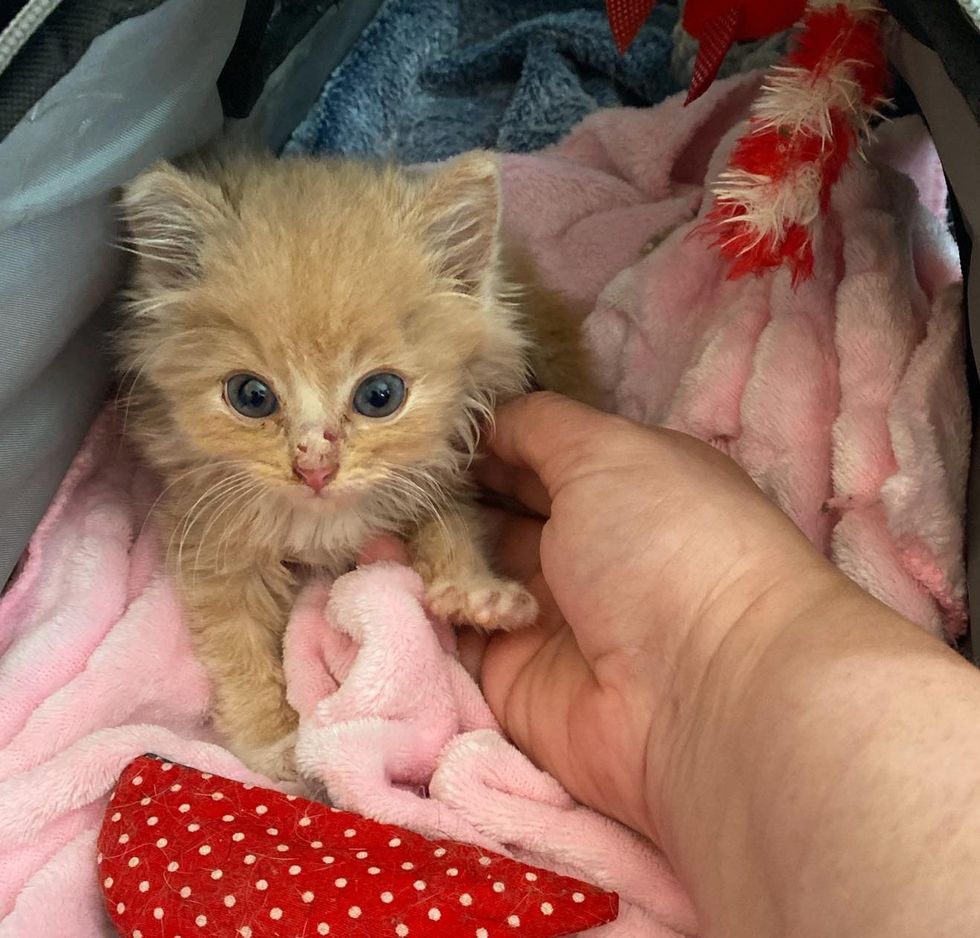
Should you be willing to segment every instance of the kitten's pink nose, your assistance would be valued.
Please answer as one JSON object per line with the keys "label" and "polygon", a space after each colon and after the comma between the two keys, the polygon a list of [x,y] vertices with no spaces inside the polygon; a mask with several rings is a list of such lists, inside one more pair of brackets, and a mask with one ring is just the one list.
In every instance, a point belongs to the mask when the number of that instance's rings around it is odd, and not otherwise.
{"label": "kitten's pink nose", "polygon": [[293,468],[295,476],[317,493],[321,491],[333,478],[337,470],[336,464],[316,467],[305,467],[296,463]]}

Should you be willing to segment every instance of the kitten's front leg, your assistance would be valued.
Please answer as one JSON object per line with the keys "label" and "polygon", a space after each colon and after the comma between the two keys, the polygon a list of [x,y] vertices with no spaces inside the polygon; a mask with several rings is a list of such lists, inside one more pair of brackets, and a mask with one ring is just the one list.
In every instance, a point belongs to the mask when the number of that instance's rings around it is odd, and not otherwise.
{"label": "kitten's front leg", "polygon": [[523,585],[495,574],[488,563],[485,542],[486,533],[484,523],[475,506],[461,500],[451,504],[439,519],[429,520],[419,527],[414,539],[415,567],[427,584],[426,601],[431,612],[456,625],[467,625],[487,630],[515,630],[533,623],[538,613],[537,602]]}
{"label": "kitten's front leg", "polygon": [[194,577],[184,589],[190,624],[198,655],[213,683],[212,713],[215,726],[230,750],[252,769],[276,779],[290,780],[296,777],[293,747],[298,716],[286,701],[282,659],[282,639],[291,603],[292,590],[288,575],[278,564],[274,570],[251,569],[207,577]]}

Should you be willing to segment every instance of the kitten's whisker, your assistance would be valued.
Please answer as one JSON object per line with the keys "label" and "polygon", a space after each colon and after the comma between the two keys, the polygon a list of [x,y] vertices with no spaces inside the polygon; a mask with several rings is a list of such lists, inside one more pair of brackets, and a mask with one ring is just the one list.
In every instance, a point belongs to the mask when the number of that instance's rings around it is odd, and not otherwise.
{"label": "kitten's whisker", "polygon": [[488,394],[474,393],[467,402],[464,411],[468,432],[464,434],[461,441],[467,452],[468,458],[465,468],[468,470],[476,456],[480,441],[485,432],[492,432],[495,415],[495,402]]}
{"label": "kitten's whisker", "polygon": [[247,512],[255,512],[256,504],[252,497],[253,493],[262,491],[262,485],[254,481],[252,486],[247,488],[234,499],[241,505],[225,526],[225,530],[218,542],[215,553],[217,569],[225,569],[228,551],[232,547],[231,535],[238,531],[243,518]]}
{"label": "kitten's whisker", "polygon": [[[216,499],[219,503],[200,536],[194,566],[195,572],[200,569],[201,552],[207,541],[208,535],[218,520],[243,497],[251,495],[259,485],[253,480],[247,477],[239,480],[237,486],[232,487],[221,495],[220,499]],[[226,525],[226,533],[231,529],[231,525]]]}
{"label": "kitten's whisker", "polygon": [[124,244],[117,244],[116,248],[122,251],[133,255],[140,258],[158,263],[165,263],[175,264],[174,259],[159,255],[152,254]]}
{"label": "kitten's whisker", "polygon": [[[121,438],[125,437],[127,433],[130,412],[137,383],[142,377],[148,363],[142,356],[137,356],[130,367],[120,376],[118,389],[115,398],[114,405],[117,411],[122,410],[122,419]],[[122,397],[126,381],[133,374],[125,395],[125,406],[121,408]]]}
{"label": "kitten's whisker", "polygon": [[188,534],[196,520],[196,509],[202,502],[207,503],[207,499],[215,492],[219,491],[229,484],[229,478],[223,478],[206,488],[193,504],[185,512],[174,526],[168,545],[167,554],[168,562],[173,553],[174,538],[178,538],[177,549],[177,570],[183,577],[183,548]]}
{"label": "kitten's whisker", "polygon": [[[454,554],[453,546],[455,541],[450,532],[443,515],[447,511],[456,511],[453,501],[435,476],[423,470],[413,470],[413,467],[401,467],[385,479],[396,491],[411,502],[416,501],[422,510],[421,517],[429,518],[437,524],[447,553],[451,560]],[[429,491],[412,475],[420,475],[423,480],[435,489],[435,493]],[[406,505],[402,504],[399,509],[404,513]]]}
{"label": "kitten's whisker", "polygon": [[391,495],[400,499],[392,503],[397,512],[403,513],[407,512],[417,518],[438,514],[436,504],[431,495],[411,480],[406,478],[388,477],[383,484],[388,486],[391,490]]}
{"label": "kitten's whisker", "polygon": [[181,294],[178,290],[161,290],[149,296],[141,296],[131,293],[126,296],[126,306],[128,310],[137,315],[144,315],[171,305],[180,300]]}
{"label": "kitten's whisker", "polygon": [[209,506],[208,501],[220,497],[227,489],[232,488],[242,480],[245,474],[241,471],[221,479],[207,488],[203,492],[184,514],[171,537],[171,543],[168,547],[168,558],[172,547],[173,536],[179,532],[180,536],[177,553],[177,568],[183,578],[184,567],[183,560],[183,552],[188,536],[202,514]]}
{"label": "kitten's whisker", "polygon": [[[177,267],[186,266],[186,261],[181,250],[188,238],[194,237],[196,233],[188,226],[171,225],[166,230],[172,232],[172,236],[160,236],[154,237],[129,235],[122,240],[115,242],[114,248],[154,262],[166,264]],[[145,247],[170,249],[170,254],[157,254],[150,251],[140,250]],[[134,216],[131,220],[138,220]]]}
{"label": "kitten's whisker", "polygon": [[[389,466],[389,475],[384,480],[401,486],[403,490],[413,494],[424,506],[429,512],[438,513],[438,497],[444,493],[433,476],[426,473],[414,473],[411,467],[401,467]],[[431,492],[430,488],[436,490]]]}
{"label": "kitten's whisker", "polygon": [[[439,524],[444,543],[444,548],[451,561],[454,560],[456,539],[451,534],[445,520],[447,514],[455,517],[458,521],[463,521],[462,514],[459,509],[457,499],[459,493],[457,485],[454,490],[450,488],[448,481],[444,481],[437,476],[434,470],[423,467],[405,467],[402,471],[408,473],[409,477],[418,477],[434,490],[430,497],[430,504],[435,501],[432,508],[432,514]],[[414,483],[420,487],[420,483]]]}
{"label": "kitten's whisker", "polygon": [[138,540],[143,534],[156,508],[169,491],[188,477],[207,470],[215,470],[225,465],[236,465],[232,460],[221,460],[214,462],[210,462],[189,469],[179,474],[168,484],[162,490],[153,501],[148,510],[135,539]]}
{"label": "kitten's whisker", "polygon": [[429,467],[405,466],[395,470],[409,478],[416,479],[433,489],[434,493],[445,499],[449,499],[453,493],[447,482],[441,479],[439,473],[455,475],[455,466],[451,464],[444,466],[433,466]]}
{"label": "kitten's whisker", "polygon": [[202,544],[206,543],[209,532],[227,509],[229,502],[235,500],[243,491],[251,489],[256,483],[251,479],[244,477],[235,477],[235,485],[229,487],[214,498],[214,509],[208,522],[201,533],[199,540]]}
{"label": "kitten's whisker", "polygon": [[256,509],[255,497],[262,492],[262,487],[258,484],[244,488],[229,499],[227,507],[234,512],[223,526],[224,530],[217,542],[214,549],[214,568],[216,573],[223,574],[229,569],[228,554],[235,542],[233,535],[238,534],[246,530],[245,524],[250,517],[254,522]]}

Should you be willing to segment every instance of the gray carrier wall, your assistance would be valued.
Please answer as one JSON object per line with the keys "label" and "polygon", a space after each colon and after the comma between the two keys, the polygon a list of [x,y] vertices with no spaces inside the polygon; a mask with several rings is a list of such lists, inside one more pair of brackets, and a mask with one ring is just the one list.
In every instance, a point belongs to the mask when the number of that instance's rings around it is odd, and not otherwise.
{"label": "gray carrier wall", "polygon": [[265,2],[226,0],[30,0],[0,34],[0,585],[8,578],[71,461],[109,385],[110,373],[105,358],[105,334],[124,257],[113,245],[117,237],[112,205],[115,188],[156,160],[191,150],[225,133],[245,134],[277,148],[313,102],[327,75],[373,15],[378,0]]}

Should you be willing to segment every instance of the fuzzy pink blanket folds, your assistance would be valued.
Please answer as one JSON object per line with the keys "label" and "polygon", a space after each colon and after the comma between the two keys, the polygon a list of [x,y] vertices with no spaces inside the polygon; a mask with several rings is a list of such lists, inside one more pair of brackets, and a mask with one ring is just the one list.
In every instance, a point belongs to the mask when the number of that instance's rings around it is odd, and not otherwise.
{"label": "fuzzy pink blanket folds", "polygon": [[[964,628],[963,514],[969,431],[956,252],[943,224],[946,186],[922,123],[907,118],[885,128],[868,161],[849,168],[818,231],[815,277],[794,291],[785,272],[730,282],[718,257],[694,229],[711,204],[705,183],[720,170],[759,80],[745,76],[718,83],[689,109],[676,97],[653,109],[601,111],[550,151],[504,158],[506,225],[526,241],[549,283],[563,291],[580,311],[610,408],[646,423],[668,425],[708,440],[737,459],[813,541],[860,584],[932,632],[952,639]],[[123,765],[146,750],[243,781],[262,783],[217,743],[206,725],[209,684],[196,661],[146,511],[156,484],[122,446],[111,412],[98,422],[34,539],[22,572],[0,602],[0,938],[91,938],[113,934],[101,906],[94,843],[107,795]],[[417,575],[402,567],[376,563],[329,584],[314,583],[300,596],[285,638],[285,663],[290,700],[301,715],[297,760],[340,807],[432,834],[475,842],[620,892],[622,917],[594,935],[652,938],[698,933],[693,909],[658,851],[620,826],[581,806],[505,741],[476,686],[456,660],[452,634],[424,614]]]}

